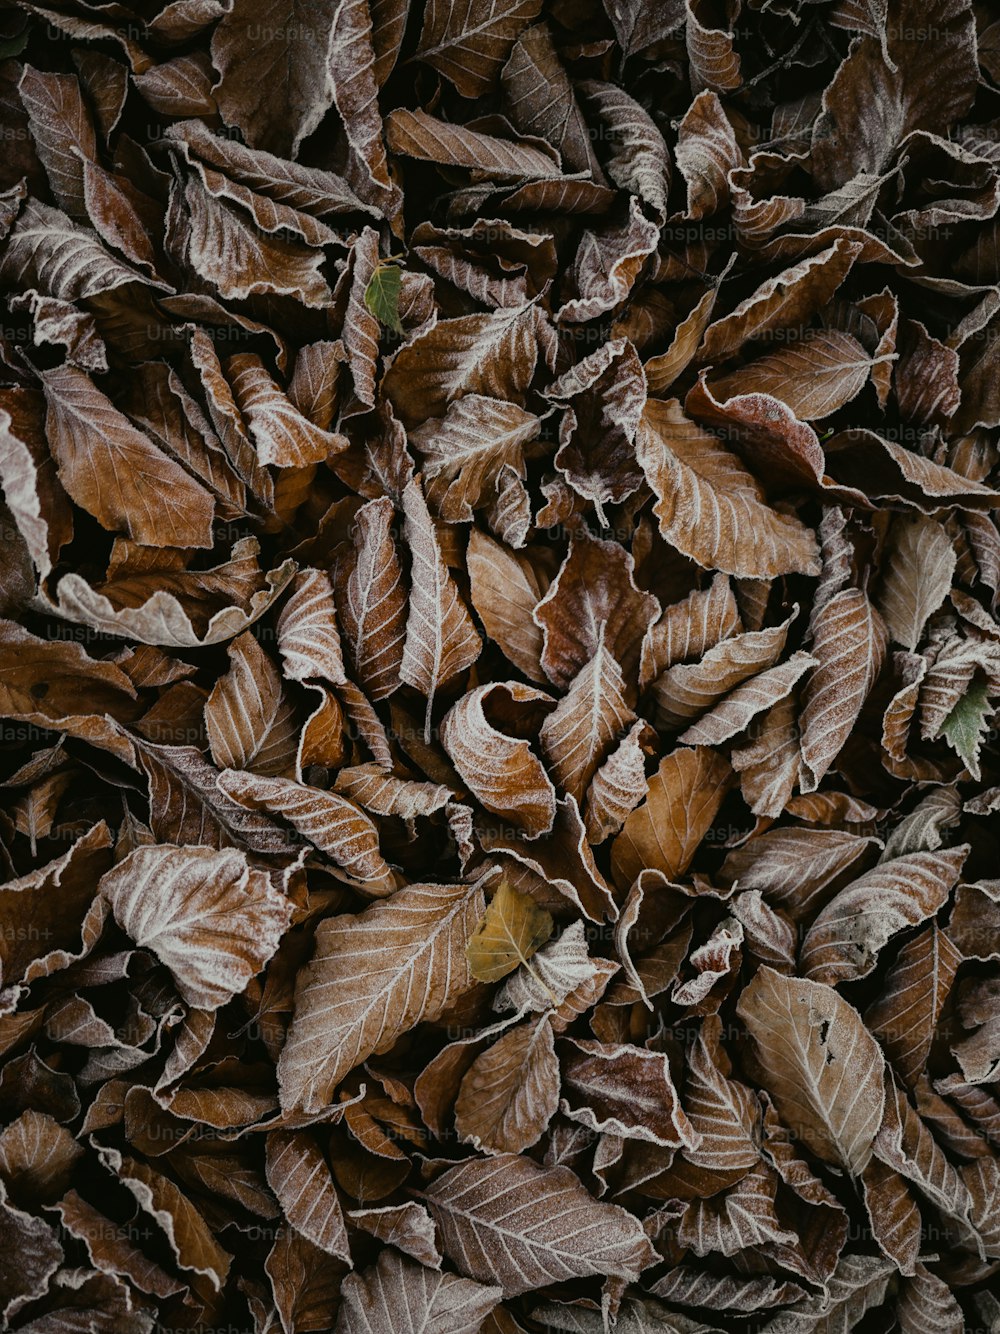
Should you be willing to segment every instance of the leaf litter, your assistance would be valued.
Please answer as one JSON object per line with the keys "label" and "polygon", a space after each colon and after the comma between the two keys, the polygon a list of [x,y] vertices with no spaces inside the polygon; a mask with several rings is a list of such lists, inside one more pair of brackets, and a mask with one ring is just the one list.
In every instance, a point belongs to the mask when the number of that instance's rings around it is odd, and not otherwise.
{"label": "leaf litter", "polygon": [[467,0],[40,5],[19,0],[0,12],[0,1024],[0,1325],[24,1333],[234,1330],[257,1334],[489,1334],[992,1329],[1000,1264],[1000,760],[1000,449],[1000,23],[972,1]]}

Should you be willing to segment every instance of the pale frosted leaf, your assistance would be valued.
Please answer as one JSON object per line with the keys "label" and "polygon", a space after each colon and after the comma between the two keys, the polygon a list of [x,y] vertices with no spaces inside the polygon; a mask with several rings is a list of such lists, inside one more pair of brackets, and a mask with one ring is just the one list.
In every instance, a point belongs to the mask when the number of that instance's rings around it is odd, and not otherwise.
{"label": "pale frosted leaf", "polygon": [[550,764],[553,776],[564,792],[572,795],[580,804],[596,769],[605,759],[614,741],[634,720],[635,716],[625,703],[625,684],[618,663],[605,646],[603,628],[599,632],[597,648],[592,660],[582,668],[571,684],[567,693],[543,723],[540,733],[541,746]]}
{"label": "pale frosted leaf", "polygon": [[596,1132],[623,1137],[662,1147],[696,1147],[701,1140],[682,1107],[666,1054],[625,1043],[608,1044],[588,1039],[563,1039],[563,1095],[559,1106],[562,1114]]}
{"label": "pale frosted leaf", "polygon": [[738,1184],[724,1194],[692,1202],[677,1226],[677,1240],[699,1257],[717,1252],[728,1257],[750,1247],[764,1246],[795,1247],[799,1242],[798,1234],[782,1227],[775,1209],[775,1194],[778,1181],[776,1174],[762,1164],[742,1177]]}
{"label": "pale frosted leaf", "polygon": [[753,360],[743,367],[710,381],[713,396],[720,401],[739,395],[765,393],[783,401],[801,421],[814,421],[830,415],[855,398],[865,385],[874,363],[861,344],[851,335],[834,329],[810,331],[808,335],[778,352]]}
{"label": "pale frosted leaf", "polygon": [[337,581],[337,601],[353,665],[359,679],[374,702],[383,699],[398,687],[403,656],[406,624],[406,593],[401,565],[393,533],[394,509],[390,499],[383,497],[364,504],[355,517],[353,533],[354,553],[346,579]]}
{"label": "pale frosted leaf", "polygon": [[443,784],[402,779],[373,763],[341,768],[337,775],[335,790],[372,813],[383,816],[394,815],[409,821],[418,815],[429,816],[447,807],[454,797],[451,789]]}
{"label": "pale frosted leaf", "polygon": [[610,141],[612,152],[606,168],[609,176],[619,188],[637,196],[650,206],[657,218],[666,219],[671,171],[670,154],[658,125],[646,109],[620,86],[596,81],[583,81],[578,86],[587,107],[599,119],[602,137]]}
{"label": "pale frosted leaf", "polygon": [[652,697],[655,702],[655,720],[664,731],[679,728],[710,709],[744,682],[776,663],[784,650],[790,625],[798,610],[796,605],[788,619],[776,626],[734,635],[709,648],[699,662],[677,664],[667,669],[653,684]]}
{"label": "pale frosted leaf", "polygon": [[557,938],[544,944],[533,957],[531,969],[520,968],[509,976],[494,998],[494,1010],[540,1011],[550,1009],[554,1002],[560,1007],[576,991],[585,989],[593,982],[597,969],[607,961],[591,959],[588,952],[584,923],[577,921],[568,926]]}
{"label": "pale frosted leaf", "polygon": [[448,166],[471,168],[479,172],[488,172],[492,180],[518,182],[525,179],[555,177],[560,174],[557,156],[554,151],[542,152],[538,141],[521,143],[446,122],[421,111],[395,109],[386,119],[387,142],[394,153]]}
{"label": "pale frosted leaf", "polygon": [[501,70],[520,32],[539,12],[541,0],[490,0],[488,6],[478,5],[472,0],[430,0],[425,10],[417,53],[418,58],[431,66],[450,80],[464,97],[475,98],[492,91],[498,82]]}
{"label": "pale frosted leaf", "polygon": [[149,285],[150,280],[120,260],[105,248],[95,232],[72,221],[62,211],[31,199],[22,210],[0,258],[0,275],[14,286],[36,289],[49,296],[68,301],[91,298],[129,284]]}
{"label": "pale frosted leaf", "polygon": [[500,1283],[506,1298],[550,1283],[596,1275],[615,1275],[633,1281],[657,1256],[637,1219],[623,1209],[594,1200],[571,1170],[564,1167],[544,1169],[522,1156],[505,1155],[487,1160],[473,1159],[455,1166],[436,1179],[423,1196],[440,1229],[443,1250],[462,1272],[473,1278]]}
{"label": "pale frosted leaf", "polygon": [[856,589],[844,589],[824,604],[812,622],[812,641],[810,652],[819,662],[805,681],[800,725],[803,763],[808,776],[802,785],[802,792],[814,792],[847,741],[884,661],[886,646],[885,626],[865,594]]}
{"label": "pale frosted leaf", "polygon": [[899,931],[918,925],[940,910],[957,882],[970,847],[966,844],[947,851],[914,853],[883,863],[840,891],[813,921],[802,943],[799,962],[805,976],[830,984],[852,981],[873,971],[880,949]]}
{"label": "pale frosted leaf", "polygon": [[470,666],[478,658],[482,644],[441,554],[433,522],[418,481],[414,480],[407,485],[403,495],[406,539],[411,556],[411,588],[404,649],[400,671],[401,680],[421,691],[427,698],[425,740],[430,740],[432,710],[436,691]]}
{"label": "pale frosted leaf", "polygon": [[916,649],[929,616],[941,606],[951,589],[956,567],[956,556],[949,537],[940,523],[921,515],[906,515],[896,517],[892,527],[877,604],[893,640],[911,651]]}
{"label": "pale frosted leaf", "polygon": [[792,827],[767,830],[727,855],[720,874],[721,883],[738,885],[741,890],[757,890],[796,920],[811,918],[830,898],[850,868],[873,852],[876,841],[845,830]]}
{"label": "pale frosted leaf", "polygon": [[441,1269],[442,1258],[438,1249],[435,1226],[425,1207],[413,1201],[400,1204],[349,1210],[346,1215],[352,1224],[373,1236],[386,1245],[395,1247],[421,1264],[434,1269]]}
{"label": "pale frosted leaf", "polygon": [[262,811],[287,821],[303,838],[324,853],[360,887],[370,894],[381,895],[394,892],[395,880],[379,849],[378,831],[371,818],[345,797],[281,777],[269,777],[231,769],[219,775],[219,790],[247,809]]}
{"label": "pale frosted leaf", "polygon": [[762,283],[758,289],[727,314],[709,326],[704,335],[700,355],[704,361],[719,362],[737,350],[749,339],[763,337],[776,328],[793,328],[806,322],[807,318],[826,304],[849,272],[861,250],[859,242],[838,239],[832,246],[798,263]]}
{"label": "pale frosted leaf", "polygon": [[429,1334],[477,1334],[502,1295],[500,1288],[479,1283],[452,1274],[439,1272],[403,1258],[391,1250],[383,1250],[372,1268],[346,1276],[341,1289],[341,1305],[334,1334],[396,1334],[404,1328]]}
{"label": "pale frosted leaf", "polygon": [[685,32],[692,90],[696,92],[706,87],[729,93],[741,86],[742,81],[740,56],[735,52],[735,39],[733,33],[717,27],[712,23],[703,0],[686,0],[687,23]]}
{"label": "pale frosted leaf", "polygon": [[329,73],[335,105],[342,119],[351,154],[346,176],[360,197],[380,207],[390,216],[399,208],[399,193],[390,180],[379,105],[370,7],[366,0],[337,0],[331,10],[333,18],[329,49]]}
{"label": "pale frosted leaf", "polygon": [[685,113],[679,125],[676,152],[677,165],[687,184],[687,218],[698,219],[714,214],[726,206],[730,199],[729,172],[746,164],[732,127],[716,94],[707,90],[699,93]]}
{"label": "pale frosted leaf", "polygon": [[254,296],[293,296],[306,305],[319,309],[329,304],[331,292],[322,273],[323,251],[303,244],[297,237],[262,232],[235,205],[210,193],[197,177],[189,177],[183,192],[186,225],[182,233],[184,261],[225,300],[242,301]]}
{"label": "pale frosted leaf", "polygon": [[465,950],[485,907],[481,883],[449,885],[412,884],[396,893],[389,902],[374,904],[358,915],[346,914],[324,919],[317,929],[315,954],[300,976],[295,1013],[278,1068],[283,1107],[313,1109],[327,1105],[343,1076],[371,1055],[387,1051],[400,1036],[420,1021],[434,1019],[473,985]]}
{"label": "pale frosted leaf", "polygon": [[246,632],[228,645],[229,671],[217,680],[205,705],[205,721],[213,760],[219,768],[259,768],[258,760],[276,723],[283,695],[281,679],[276,668],[251,633]]}
{"label": "pale frosted leaf", "polygon": [[552,699],[543,692],[518,682],[486,684],[468,693],[447,713],[441,724],[441,742],[461,777],[480,804],[491,813],[503,816],[532,838],[551,830],[555,816],[556,792],[544,766],[527,739],[517,733],[519,726],[546,711]]}
{"label": "pale frosted leaf", "polygon": [[666,607],[661,617],[649,630],[642,646],[640,685],[645,687],[674,664],[699,658],[723,640],[742,631],[743,627],[728,576],[716,573],[707,589],[695,589],[683,599]]}
{"label": "pale frosted leaf", "polygon": [[640,718],[594,773],[587,791],[583,814],[590,844],[598,844],[619,831],[629,815],[646,795],[647,785],[645,766],[650,743],[649,738],[652,729]]}
{"label": "pale frosted leaf", "polygon": [[233,394],[261,464],[283,467],[302,467],[311,463],[322,462],[347,447],[347,438],[319,428],[300,411],[270,375],[258,356],[248,353],[241,353],[227,359],[225,369]]}
{"label": "pale frosted leaf", "polygon": [[766,966],[761,968],[741,996],[736,1010],[752,1038],[761,1082],[774,1099],[783,1120],[814,1155],[858,1175],[871,1158],[873,1143],[882,1121],[885,1098],[883,1083],[884,1059],[878,1044],[865,1029],[857,1012],[830,987],[817,982],[783,977]]}
{"label": "pale frosted leaf", "polygon": [[924,1265],[918,1264],[914,1275],[904,1279],[900,1285],[896,1311],[901,1334],[960,1334],[967,1328],[964,1314],[952,1290],[943,1279],[927,1270]]}
{"label": "pale frosted leaf", "polygon": [[191,1005],[214,1009],[242,992],[273,955],[291,918],[292,903],[275,889],[266,873],[249,865],[244,854],[236,849],[183,848],[172,845],[156,845],[137,849],[101,878],[100,893],[110,904],[119,925],[136,944],[151,951],[171,971],[179,991]]}
{"label": "pale frosted leaf", "polygon": [[671,1270],[649,1288],[654,1295],[674,1305],[681,1305],[701,1310],[723,1311],[749,1315],[774,1306],[784,1305],[804,1295],[803,1289],[794,1283],[781,1281],[770,1277],[744,1278],[729,1274],[718,1275],[684,1265]]}
{"label": "pale frosted leaf", "polygon": [[474,314],[438,321],[434,326],[400,350],[385,377],[384,390],[405,425],[410,426],[444,414],[449,403],[470,392],[499,400],[519,400],[534,375],[540,339],[551,332],[540,309],[533,304],[481,314]]}
{"label": "pale frosted leaf", "polygon": [[326,1159],[308,1130],[273,1130],[266,1137],[266,1172],[268,1184],[275,1195],[289,1224],[316,1246],[331,1256],[350,1262],[350,1252],[344,1216]]}
{"label": "pale frosted leaf", "polygon": [[423,457],[427,503],[447,522],[471,522],[474,510],[487,500],[504,465],[512,465],[520,476],[524,475],[523,446],[538,436],[540,419],[515,404],[471,393],[449,405],[443,421],[431,421],[411,431],[409,441]]}
{"label": "pale frosted leaf", "polygon": [[790,695],[795,685],[805,672],[818,665],[818,660],[803,652],[798,652],[791,655],[785,662],[764,670],[738,686],[718,704],[680,735],[679,742],[691,745],[719,745],[747,728],[753,719]]}
{"label": "pale frosted leaf", "polygon": [[297,574],[292,584],[290,596],[283,607],[277,622],[278,646],[286,677],[294,681],[323,680],[335,685],[341,684],[345,681],[343,660],[332,589],[328,577],[319,570],[307,569]]}
{"label": "pale frosted leaf", "polygon": [[832,1277],[827,1294],[808,1297],[772,1319],[762,1328],[768,1334],[844,1334],[856,1326],[868,1310],[881,1305],[895,1268],[892,1262],[882,1257],[852,1254],[846,1254],[841,1259]]}
{"label": "pale frosted leaf", "polygon": [[[603,179],[584,120],[568,76],[561,63],[547,25],[542,22],[528,27],[516,40],[501,73],[505,106],[516,127],[522,134],[540,137],[550,143],[557,151],[566,170],[586,173],[601,183]],[[522,0],[522,5],[537,12],[537,0]]]}

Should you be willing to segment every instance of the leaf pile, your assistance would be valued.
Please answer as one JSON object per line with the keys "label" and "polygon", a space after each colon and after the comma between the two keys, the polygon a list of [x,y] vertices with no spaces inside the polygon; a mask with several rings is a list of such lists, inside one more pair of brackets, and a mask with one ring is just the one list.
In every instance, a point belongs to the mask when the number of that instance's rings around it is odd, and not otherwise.
{"label": "leaf pile", "polygon": [[489,1334],[996,1329],[1000,1320],[1000,774],[995,716],[1000,693],[1000,22],[971,0],[287,0],[20,0],[0,7],[0,859],[0,1326],[26,1334],[238,1330],[256,1334]]}

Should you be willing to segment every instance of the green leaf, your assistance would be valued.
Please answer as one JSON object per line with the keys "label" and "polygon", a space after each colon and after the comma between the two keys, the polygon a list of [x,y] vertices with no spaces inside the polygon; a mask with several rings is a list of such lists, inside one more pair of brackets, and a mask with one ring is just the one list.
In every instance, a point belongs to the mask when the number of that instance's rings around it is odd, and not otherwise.
{"label": "green leaf", "polygon": [[973,778],[980,779],[979,752],[987,730],[987,723],[995,707],[988,701],[986,681],[976,678],[943,722],[939,732],[965,764]]}
{"label": "green leaf", "polygon": [[19,55],[24,49],[28,42],[29,31],[27,25],[18,35],[4,40],[0,40],[0,59],[5,59]]}
{"label": "green leaf", "polygon": [[366,288],[364,298],[366,307],[382,324],[398,334],[403,332],[399,316],[399,300],[401,289],[402,270],[396,265],[391,263],[379,263]]}

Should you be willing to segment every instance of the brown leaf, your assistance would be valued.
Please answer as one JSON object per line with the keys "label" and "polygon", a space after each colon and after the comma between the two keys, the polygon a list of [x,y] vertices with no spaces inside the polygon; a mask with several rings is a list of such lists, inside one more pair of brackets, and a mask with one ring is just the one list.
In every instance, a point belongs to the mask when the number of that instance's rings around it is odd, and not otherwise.
{"label": "brown leaf", "polygon": [[252,769],[266,774],[287,771],[294,759],[294,736],[287,724],[288,705],[277,670],[248,631],[228,645],[230,671],[218,679],[205,706],[205,722],[213,760],[219,768]]}
{"label": "brown leaf", "polygon": [[134,1197],[141,1209],[148,1213],[165,1233],[176,1262],[183,1269],[205,1278],[215,1291],[221,1291],[226,1281],[232,1257],[216,1242],[203,1216],[170,1179],[144,1162],[123,1156],[116,1149],[104,1149],[100,1155],[106,1165],[117,1174],[121,1182]]}
{"label": "brown leaf", "polygon": [[346,438],[318,428],[300,412],[269,374],[262,362],[254,354],[242,353],[227,359],[225,370],[235,400],[257,452],[260,463],[282,467],[302,467],[309,463],[322,461],[347,447]]}
{"label": "brown leaf", "polygon": [[819,661],[805,681],[800,723],[804,772],[802,792],[813,792],[837,758],[853,728],[883,663],[886,645],[885,629],[880,618],[864,593],[855,589],[844,589],[822,606],[811,626],[812,638],[811,653]]}
{"label": "brown leaf", "polygon": [[0,1171],[7,1189],[15,1200],[28,1206],[53,1203],[65,1190],[83,1150],[70,1133],[50,1116],[29,1108],[0,1133]]}
{"label": "brown leaf", "polygon": [[539,735],[542,748],[550,763],[553,775],[563,791],[581,803],[595,771],[607,756],[613,742],[636,718],[625,702],[625,685],[618,662],[605,647],[603,625],[599,632],[597,650],[591,662],[583,667],[570,685],[568,692],[543,724]]}
{"label": "brown leaf", "polygon": [[214,504],[210,493],[128,421],[82,370],[67,366],[41,373],[46,402],[46,428],[61,482],[75,502],[92,514],[107,530],[124,532],[136,541],[150,546],[211,547]]}
{"label": "brown leaf", "polygon": [[[249,146],[294,159],[303,140],[318,126],[334,97],[326,58],[334,25],[335,6],[327,4],[320,9],[290,0],[276,8],[256,0],[239,0],[221,19],[213,31],[211,47],[212,61],[221,76],[214,90],[218,106],[227,123],[239,126]],[[250,64],[242,57],[260,31],[272,33],[264,64]]]}
{"label": "brown leaf", "polygon": [[[560,61],[547,25],[542,21],[524,29],[514,42],[500,76],[506,106],[519,133],[543,138],[555,148],[566,170],[583,172],[602,183],[603,175],[595,155],[586,124],[574,94],[573,87]],[[517,13],[532,18],[536,17],[539,7],[535,0],[521,0]],[[481,30],[476,34],[479,42],[484,38]]]}
{"label": "brown leaf", "polygon": [[371,895],[392,894],[396,882],[380,851],[378,830],[367,815],[344,797],[283,777],[270,777],[229,769],[218,776],[218,788],[227,796],[247,809],[267,812],[287,821],[298,833],[331,859],[349,879]]}
{"label": "brown leaf", "polygon": [[404,649],[406,596],[402,570],[392,528],[395,511],[388,498],[382,497],[362,506],[355,516],[353,533],[354,553],[348,562],[344,577],[337,580],[337,604],[347,639],[349,652],[358,678],[374,702],[392,693],[399,684]]}
{"label": "brown leaf", "polygon": [[696,1147],[702,1139],[686,1115],[674,1085],[666,1054],[624,1044],[610,1045],[591,1040],[563,1039],[563,1097],[559,1108],[565,1115],[595,1132],[632,1138],[664,1147]]}
{"label": "brown leaf", "polygon": [[637,456],[657,500],[654,508],[664,540],[700,565],[742,577],[761,578],[794,572],[817,574],[819,570],[815,538],[796,520],[767,507],[760,484],[717,439],[688,420],[677,401],[649,400],[637,437]]}
{"label": "brown leaf", "polygon": [[866,1024],[882,1044],[894,1068],[909,1088],[913,1087],[925,1067],[936,1027],[962,957],[948,936],[933,921],[905,944],[886,978],[880,995],[865,1014]]}
{"label": "brown leaf", "polygon": [[766,393],[782,400],[802,422],[819,420],[837,411],[861,392],[874,368],[874,362],[857,339],[846,333],[833,329],[810,331],[807,336],[772,354],[758,358],[741,368],[709,381],[713,395],[718,401],[746,394]]}
{"label": "brown leaf", "polygon": [[592,660],[600,644],[617,659],[627,683],[635,679],[643,638],[660,609],[655,597],[636,588],[633,557],[617,542],[589,538],[573,540],[561,570],[533,612],[533,619],[543,630],[542,665],[551,682],[566,689],[584,666]]}
{"label": "brown leaf", "polygon": [[707,748],[676,750],[662,761],[656,774],[649,781],[646,800],[630,814],[611,847],[612,870],[616,883],[625,890],[647,868],[657,871],[671,882],[686,870],[717,812],[732,779],[732,772],[722,756]]}
{"label": "brown leaf", "polygon": [[796,606],[787,620],[777,626],[731,636],[710,648],[699,662],[678,664],[669,668],[653,683],[652,696],[655,702],[655,720],[663,730],[679,728],[713,707],[744,682],[773,666],[784,650],[789,627],[797,612]]}
{"label": "brown leaf", "polygon": [[748,340],[765,336],[775,329],[799,326],[829,299],[850,270],[861,249],[859,243],[840,240],[816,255],[802,261],[764,283],[729,314],[715,321],[705,332],[699,355],[703,361],[719,361],[737,350]]}
{"label": "brown leaf", "polygon": [[401,349],[385,376],[384,392],[406,426],[417,425],[431,417],[443,415],[449,403],[469,393],[516,403],[532,380],[537,360],[539,343],[549,332],[543,315],[536,304],[442,320]]}
{"label": "brown leaf", "polygon": [[294,1017],[278,1068],[283,1107],[317,1109],[327,1104],[342,1078],[371,1054],[385,1052],[416,1023],[435,1018],[474,984],[464,954],[484,907],[481,882],[448,886],[412,884],[398,892],[389,904],[376,903],[360,914],[327,918],[319,925],[315,955],[301,976]]}
{"label": "brown leaf", "polygon": [[512,553],[474,527],[470,535],[467,557],[471,601],[482,622],[487,634],[501,649],[510,662],[533,681],[544,684],[546,679],[541,662],[544,641],[542,628],[534,621],[532,613],[545,592],[542,574],[532,552]]}
{"label": "brown leaf", "polygon": [[942,525],[922,515],[898,516],[893,523],[877,603],[892,639],[913,652],[921,640],[927,619],[943,604],[951,589],[956,567],[956,554]]}
{"label": "brown leaf", "polygon": [[292,584],[292,591],[279,616],[277,625],[278,647],[286,677],[294,681],[323,680],[337,685],[345,682],[344,667],[332,588],[328,577],[318,570],[310,569],[299,572]]}
{"label": "brown leaf", "polygon": [[417,56],[449,79],[464,97],[475,98],[492,90],[521,30],[538,15],[540,0],[504,0],[484,17],[469,0],[432,0],[425,9]]}
{"label": "brown leaf", "polygon": [[559,1105],[559,1064],[555,1054],[552,1026],[547,1013],[516,1026],[506,1032],[477,1057],[463,1078],[455,1105],[455,1126],[460,1137],[476,1149],[490,1153],[521,1153],[541,1138]]}
{"label": "brown leaf", "polygon": [[396,108],[386,119],[387,142],[394,153],[425,161],[487,173],[493,180],[518,182],[524,179],[559,176],[558,158],[554,151],[543,151],[539,141],[520,143],[443,121],[424,112]]}
{"label": "brown leaf", "polygon": [[410,433],[410,442],[423,458],[426,493],[429,505],[447,522],[472,522],[474,509],[481,506],[495,489],[501,469],[508,465],[524,478],[523,446],[537,437],[540,419],[512,403],[470,393],[449,405],[443,421],[426,423]]}
{"label": "brown leaf", "polygon": [[84,200],[84,161],[96,158],[96,136],[78,81],[74,76],[43,73],[25,64],[17,89],[26,108],[37,151],[45,167],[56,203],[76,221],[89,222],[87,207]]}

